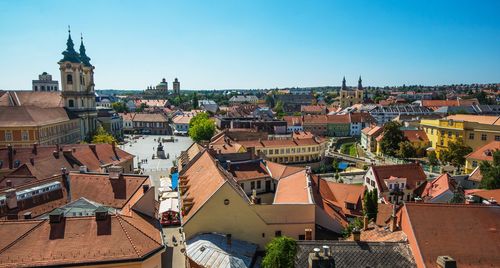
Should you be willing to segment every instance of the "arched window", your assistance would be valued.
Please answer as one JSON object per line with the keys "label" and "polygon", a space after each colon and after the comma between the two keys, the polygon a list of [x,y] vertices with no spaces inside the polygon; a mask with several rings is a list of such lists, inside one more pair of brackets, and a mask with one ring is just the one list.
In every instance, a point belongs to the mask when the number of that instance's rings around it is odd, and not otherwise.
{"label": "arched window", "polygon": [[74,107],[74,100],[70,99],[68,103],[69,105],[69,107]]}
{"label": "arched window", "polygon": [[81,107],[84,107],[84,101],[85,100],[81,99]]}
{"label": "arched window", "polygon": [[73,83],[72,76],[73,75],[69,74],[67,76],[67,84],[72,84]]}

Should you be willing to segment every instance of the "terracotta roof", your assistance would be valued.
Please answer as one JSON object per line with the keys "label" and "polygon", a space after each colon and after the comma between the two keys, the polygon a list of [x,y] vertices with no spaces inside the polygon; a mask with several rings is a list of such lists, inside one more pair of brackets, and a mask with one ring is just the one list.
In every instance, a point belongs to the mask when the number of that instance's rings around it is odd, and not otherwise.
{"label": "terracotta roof", "polygon": [[445,119],[450,120],[462,121],[473,122],[481,124],[491,125],[500,126],[500,116],[479,115],[478,115],[477,115],[455,114],[457,115],[450,115],[445,118]]}
{"label": "terracotta roof", "polygon": [[384,181],[392,176],[400,178],[406,178],[406,188],[413,190],[418,187],[417,182],[421,183],[425,182],[427,177],[422,168],[419,164],[415,163],[408,164],[390,165],[386,165],[372,166],[370,169],[374,174],[377,184],[382,191],[389,191]]}
{"label": "terracotta roof", "polygon": [[428,107],[432,107],[436,108],[446,106],[466,106],[470,105],[477,104],[479,103],[477,99],[457,99],[453,100],[422,100],[422,106]]}
{"label": "terracotta roof", "polygon": [[195,116],[191,115],[187,115],[181,114],[183,115],[178,115],[176,116],[172,119],[173,123],[178,124],[189,124],[190,120]]}
{"label": "terracotta roof", "polygon": [[429,140],[427,135],[425,131],[423,130],[403,130],[403,133],[406,138],[411,142],[428,142]]}
{"label": "terracotta roof", "polygon": [[271,174],[272,177],[277,180],[288,176],[304,170],[304,168],[285,165],[279,164],[274,162],[266,161],[266,165]]}
{"label": "terracotta roof", "polygon": [[497,150],[500,150],[500,141],[493,141],[479,148],[468,155],[465,157],[468,159],[473,159],[483,161],[487,161],[492,162],[493,160],[493,152]]}
{"label": "terracotta roof", "polygon": [[493,199],[498,202],[500,202],[500,189],[496,189],[492,190],[485,190],[477,191],[471,194],[473,195],[481,197],[483,199],[484,199],[488,200]]}
{"label": "terracotta roof", "polygon": [[302,171],[298,172],[280,179],[278,184],[274,198],[273,204],[308,204],[313,203],[309,191],[309,187],[305,169]]}
{"label": "terracotta roof", "polygon": [[326,106],[320,105],[301,105],[301,112],[319,112],[326,111]]}
{"label": "terracotta roof", "polygon": [[50,124],[54,124],[68,121],[75,118],[70,114],[63,108],[59,107],[46,108],[42,108],[31,106],[8,107],[4,107],[0,106],[0,127],[30,126],[42,126]]}
{"label": "terracotta roof", "polygon": [[[402,230],[398,230],[392,232],[389,228],[385,227],[381,227],[372,222],[370,222],[367,229],[361,231],[360,240],[366,242],[407,242],[407,237]],[[352,241],[354,237],[350,236],[347,240]]]}
{"label": "terracotta roof", "polygon": [[[348,216],[361,216],[362,206],[362,201],[364,190],[365,189],[363,185],[358,185],[338,183],[324,180],[325,179],[320,179],[319,190],[321,197],[325,200],[328,205],[332,205],[336,207],[336,211],[340,210],[342,214],[342,217],[346,218]],[[357,209],[355,210],[351,210],[346,207],[346,203],[350,203],[356,205]],[[318,179],[315,175],[314,182],[314,190],[317,194],[318,188]]]}
{"label": "terracotta roof", "polygon": [[231,167],[229,171],[237,181],[253,180],[261,178],[270,177],[268,173],[265,165],[260,161],[256,162],[251,162],[239,163],[231,164]]}
{"label": "terracotta roof", "polygon": [[[377,216],[375,224],[382,227],[382,226],[386,226],[389,220],[392,215],[394,209],[393,204],[378,203],[377,214]],[[402,208],[398,206],[396,209],[396,213]]]}
{"label": "terracotta roof", "polygon": [[157,113],[136,113],[133,119],[134,122],[168,122],[168,120],[165,115]]}
{"label": "terracotta roof", "polygon": [[249,147],[262,148],[271,147],[269,148],[282,147],[292,147],[299,146],[316,145],[321,143],[326,142],[326,139],[322,139],[318,137],[311,138],[310,136],[305,138],[280,139],[278,140],[254,140],[238,141],[238,143],[247,148]]}
{"label": "terracotta roof", "polygon": [[[409,228],[405,232],[410,231],[412,234],[407,233],[411,244],[416,243],[424,262],[427,267],[436,267],[437,256],[450,256],[457,261],[457,267],[500,267],[500,258],[498,258],[498,253],[500,249],[500,232],[497,231],[500,229],[500,206],[455,205],[445,204],[415,203],[406,203],[403,209],[403,217],[407,216]],[[416,240],[413,242],[413,234]]]}
{"label": "terracotta roof", "polygon": [[187,179],[188,188],[181,198],[185,199],[188,198],[192,198],[193,205],[189,211],[183,215],[183,224],[185,224],[203,205],[226,181],[226,177],[219,168],[215,162],[214,158],[210,155],[208,151],[204,151],[192,164],[192,165],[182,170],[180,176],[180,180],[184,175]]}
{"label": "terracotta roof", "polygon": [[[57,145],[37,146],[37,154],[35,155],[32,147],[13,147],[16,152],[13,159],[14,161],[18,160],[20,163],[20,167],[10,172],[8,172],[8,150],[6,147],[0,148],[0,160],[4,162],[2,169],[9,173],[17,176],[19,175],[30,176],[34,179],[43,179],[60,174],[61,168],[65,167],[69,171],[77,171],[81,165],[85,165],[91,171],[100,171],[100,165],[119,165],[126,161],[133,159],[134,156],[116,147],[114,151],[112,145],[108,144],[95,144],[95,152],[91,149],[91,145],[85,144],[68,144],[59,146],[60,151],[57,158],[52,152],[57,151]],[[0,180],[0,188],[5,185],[5,180]],[[14,185],[20,185],[15,179],[11,179]],[[32,158],[34,160],[32,165],[30,159]]]}
{"label": "terracotta roof", "polygon": [[142,191],[142,184],[149,184],[149,177],[142,175],[134,175],[124,174],[120,179],[110,179],[108,174],[100,174],[80,173],[72,172],[70,175],[70,185],[71,199],[74,200],[83,197],[107,206],[122,209],[137,191]]}
{"label": "terracotta roof", "polygon": [[223,153],[236,153],[240,151],[242,147],[242,145],[241,144],[230,139],[224,134],[223,134],[216,137],[210,143],[211,147],[217,151],[220,150],[222,154]]}
{"label": "terracotta roof", "polygon": [[[106,220],[96,221],[95,217],[74,217],[66,218],[60,223],[51,223],[47,220],[7,221],[0,221],[0,233],[2,233],[2,241],[0,249],[0,267],[60,266],[74,264],[88,264],[105,261],[118,262],[130,262],[139,261],[153,253],[158,252],[163,248],[159,228],[148,223],[137,215],[131,217],[120,215],[110,215]],[[154,237],[147,235],[147,233],[157,233]],[[139,222],[143,222],[139,225],[135,225]]]}
{"label": "terracotta roof", "polygon": [[327,123],[332,124],[349,124],[351,121],[350,116],[349,114],[346,114],[342,115],[327,115]]}
{"label": "terracotta roof", "polygon": [[383,127],[379,126],[370,126],[363,129],[362,132],[369,136],[381,134],[383,130]]}
{"label": "terracotta roof", "polygon": [[135,115],[135,113],[119,113],[119,114],[122,118],[123,120],[128,121],[132,121]]}
{"label": "terracotta roof", "polygon": [[374,117],[370,114],[366,112],[355,112],[357,113],[352,113],[350,114],[350,118],[351,122],[356,123],[376,123],[376,121]]}
{"label": "terracotta roof", "polygon": [[480,171],[480,167],[479,166],[475,168],[469,176],[469,180],[477,182],[481,182],[482,180],[482,176]]}
{"label": "terracotta roof", "polygon": [[0,106],[33,106],[41,108],[45,108],[64,107],[64,103],[60,92],[44,92],[22,91],[9,91],[4,94],[0,100]]}
{"label": "terracotta roof", "polygon": [[455,181],[451,179],[450,175],[446,173],[444,173],[432,181],[431,182],[427,182],[425,187],[421,196],[424,200],[424,201],[428,201],[433,199],[439,196],[447,191],[449,191],[453,192],[455,189],[456,185]]}
{"label": "terracotta roof", "polygon": [[163,107],[168,104],[168,100],[164,100],[158,99],[156,100],[135,100],[135,103],[138,108],[142,103],[143,103],[150,107]]}
{"label": "terracotta roof", "polygon": [[283,119],[284,120],[286,121],[288,126],[301,126],[302,124],[302,117],[300,116],[284,116]]}

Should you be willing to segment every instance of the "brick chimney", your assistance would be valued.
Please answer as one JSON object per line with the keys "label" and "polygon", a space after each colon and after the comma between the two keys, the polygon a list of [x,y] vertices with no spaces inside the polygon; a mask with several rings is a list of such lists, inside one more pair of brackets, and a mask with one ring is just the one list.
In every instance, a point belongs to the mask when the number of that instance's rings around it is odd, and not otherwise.
{"label": "brick chimney", "polygon": [[11,188],[12,186],[13,185],[11,180],[6,180],[6,186],[7,188]]}
{"label": "brick chimney", "polygon": [[108,210],[103,206],[99,206],[94,212],[96,221],[102,221],[107,219],[108,215]]}
{"label": "brick chimney", "polygon": [[438,268],[457,268],[457,266],[456,262],[452,257],[448,256],[438,256],[436,263]]}
{"label": "brick chimney", "polygon": [[368,216],[364,216],[363,219],[363,230],[367,230],[368,229],[369,221]]}
{"label": "brick chimney", "polygon": [[17,198],[16,189],[12,188],[9,189],[5,191],[6,195],[6,200],[7,208],[10,209],[16,209],[17,207]]}
{"label": "brick chimney", "polygon": [[31,158],[29,159],[32,166],[33,165],[34,167],[35,162],[33,157],[29,157]]}
{"label": "brick chimney", "polygon": [[227,166],[226,170],[227,168],[227,171],[231,171],[231,161],[229,160],[226,161]]}
{"label": "brick chimney", "polygon": [[123,175],[123,168],[120,166],[112,166],[108,168],[109,175],[109,179],[110,179],[114,180],[121,179]]}
{"label": "brick chimney", "polygon": [[352,236],[354,241],[359,242],[361,239],[361,232],[356,226],[352,231]]}
{"label": "brick chimney", "polygon": [[[319,248],[314,248],[312,253],[309,254],[308,261],[308,268],[334,268],[335,266],[335,261],[332,255],[330,254],[326,255],[324,251],[323,254]],[[328,249],[328,253],[330,253],[329,251]],[[323,246],[326,247],[328,246]]]}
{"label": "brick chimney", "polygon": [[23,214],[24,219],[32,219],[32,212],[27,212]]}
{"label": "brick chimney", "polygon": [[51,224],[58,223],[62,222],[64,218],[64,212],[62,209],[56,208],[56,209],[49,213],[49,221]]}
{"label": "brick chimney", "polygon": [[396,215],[392,215],[390,219],[389,227],[391,232],[395,232],[397,229],[397,217]]}
{"label": "brick chimney", "polygon": [[59,158],[59,151],[58,150],[54,150],[53,152],[53,156],[57,159]]}
{"label": "brick chimney", "polygon": [[34,144],[33,142],[33,146],[32,153],[35,155],[37,155],[37,148],[38,144],[35,142]]}
{"label": "brick chimney", "polygon": [[13,169],[13,149],[11,144],[9,144],[8,147],[8,159],[9,169]]}

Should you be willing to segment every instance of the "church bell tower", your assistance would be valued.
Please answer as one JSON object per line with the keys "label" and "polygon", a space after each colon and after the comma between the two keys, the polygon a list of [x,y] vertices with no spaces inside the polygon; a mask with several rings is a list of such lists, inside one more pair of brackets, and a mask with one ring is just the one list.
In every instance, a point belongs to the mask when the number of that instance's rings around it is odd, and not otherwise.
{"label": "church bell tower", "polygon": [[68,37],[66,50],[62,52],[63,57],[58,63],[60,67],[61,77],[61,92],[64,102],[64,107],[76,115],[80,118],[81,139],[83,140],[90,137],[96,129],[97,121],[97,112],[95,103],[94,80],[93,78],[94,68],[90,63],[90,59],[86,54],[86,50],[83,41],[83,37],[81,38],[80,53],[75,51],[70,29],[68,27]]}

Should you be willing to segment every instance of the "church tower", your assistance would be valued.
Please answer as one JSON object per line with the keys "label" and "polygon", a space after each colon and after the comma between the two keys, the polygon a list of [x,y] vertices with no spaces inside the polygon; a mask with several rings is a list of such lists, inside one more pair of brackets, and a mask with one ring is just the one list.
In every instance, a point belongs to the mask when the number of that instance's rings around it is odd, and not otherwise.
{"label": "church tower", "polygon": [[68,29],[67,49],[61,53],[65,56],[59,61],[61,76],[61,94],[64,101],[64,107],[68,110],[72,112],[80,118],[81,140],[88,138],[95,131],[97,124],[97,112],[95,102],[95,98],[93,72],[94,68],[90,63],[90,58],[86,55],[86,51],[83,42],[83,38],[81,39],[80,54],[75,51],[70,29]]}
{"label": "church tower", "polygon": [[362,103],[364,99],[364,89],[363,89],[361,76],[360,76],[358,81],[358,85],[356,91],[356,99],[357,103]]}

